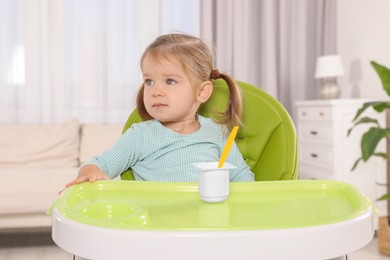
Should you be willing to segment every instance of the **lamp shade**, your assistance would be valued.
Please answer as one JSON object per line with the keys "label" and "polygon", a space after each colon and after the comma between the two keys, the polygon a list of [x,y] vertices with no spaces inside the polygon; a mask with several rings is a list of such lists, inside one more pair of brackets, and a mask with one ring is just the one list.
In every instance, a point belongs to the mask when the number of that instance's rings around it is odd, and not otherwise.
{"label": "lamp shade", "polygon": [[335,77],[343,75],[344,73],[343,65],[340,56],[336,55],[329,55],[325,56],[322,56],[318,57],[316,67],[315,78],[324,78]]}

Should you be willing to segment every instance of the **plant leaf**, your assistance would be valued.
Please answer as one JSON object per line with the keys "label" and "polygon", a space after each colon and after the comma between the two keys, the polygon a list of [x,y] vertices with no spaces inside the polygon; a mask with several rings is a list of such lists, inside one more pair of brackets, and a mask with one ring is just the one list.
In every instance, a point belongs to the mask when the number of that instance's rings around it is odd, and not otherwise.
{"label": "plant leaf", "polygon": [[352,121],[354,122],[366,109],[372,106],[377,106],[382,103],[384,102],[374,101],[376,102],[367,102],[362,105],[357,111],[355,115],[355,116]]}
{"label": "plant leaf", "polygon": [[389,200],[390,198],[390,194],[385,194],[383,195],[376,200],[378,201]]}
{"label": "plant leaf", "polygon": [[377,185],[381,186],[385,186],[390,187],[390,184],[386,183],[382,183],[376,182]]}
{"label": "plant leaf", "polygon": [[357,125],[362,124],[369,123],[373,123],[377,125],[379,128],[380,126],[378,120],[376,119],[371,118],[367,117],[362,117],[364,118],[360,118],[359,121],[355,122],[355,124],[348,130],[347,135],[348,137],[352,131]]}
{"label": "plant leaf", "polygon": [[380,153],[375,153],[372,155],[379,157],[380,157],[386,160],[388,159],[388,154],[384,152],[378,152]]}
{"label": "plant leaf", "polygon": [[[375,156],[380,157],[386,160],[388,158],[388,154],[383,152],[378,152],[380,153],[373,153],[367,160],[372,156]],[[354,163],[350,171],[354,171],[357,166],[362,159],[362,157],[361,157],[357,159]],[[389,185],[390,187],[390,184]]]}
{"label": "plant leaf", "polygon": [[351,171],[354,171],[358,164],[362,159],[361,157],[357,159],[353,165],[351,169]]}
{"label": "plant leaf", "polygon": [[377,104],[373,104],[372,106],[374,110],[380,113],[381,112],[382,112],[388,108],[390,108],[390,103],[388,102],[377,102]]}
{"label": "plant leaf", "polygon": [[382,82],[383,89],[385,90],[388,96],[390,96],[390,69],[389,69],[386,67],[375,62],[376,61],[370,61],[371,64],[379,76]]}
{"label": "plant leaf", "polygon": [[390,129],[386,128],[371,127],[367,132],[363,134],[361,141],[362,160],[366,161],[373,155],[377,146],[379,142],[382,138],[386,138],[389,133],[390,133]]}

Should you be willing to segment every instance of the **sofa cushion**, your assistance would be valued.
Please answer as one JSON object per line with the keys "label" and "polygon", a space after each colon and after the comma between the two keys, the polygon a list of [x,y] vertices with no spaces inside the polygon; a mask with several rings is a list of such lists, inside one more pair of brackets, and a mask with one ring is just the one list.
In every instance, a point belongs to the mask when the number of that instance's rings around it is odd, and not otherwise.
{"label": "sofa cushion", "polygon": [[51,124],[28,124],[0,125],[0,168],[54,168],[77,167],[79,164],[79,123],[76,119],[65,123]]}
{"label": "sofa cushion", "polygon": [[91,159],[92,157],[101,153],[112,146],[117,139],[121,136],[123,125],[121,124],[101,125],[103,124],[85,124],[87,125],[82,125],[80,147],[80,163],[82,164],[87,161]]}
{"label": "sofa cushion", "polygon": [[78,168],[62,168],[50,169],[46,168],[26,169],[0,169],[0,177],[2,181],[2,187],[0,190],[0,223],[2,214],[8,215],[15,214],[40,213],[42,216],[47,211],[58,197],[58,192],[64,188],[66,183],[70,182],[72,180],[77,176]]}

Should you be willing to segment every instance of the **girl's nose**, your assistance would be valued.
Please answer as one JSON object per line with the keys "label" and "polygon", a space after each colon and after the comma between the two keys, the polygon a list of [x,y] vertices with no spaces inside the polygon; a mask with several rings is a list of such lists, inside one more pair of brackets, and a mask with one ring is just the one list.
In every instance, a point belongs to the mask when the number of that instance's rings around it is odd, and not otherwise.
{"label": "girl's nose", "polygon": [[163,96],[163,92],[158,88],[154,89],[153,93],[153,97],[156,97]]}

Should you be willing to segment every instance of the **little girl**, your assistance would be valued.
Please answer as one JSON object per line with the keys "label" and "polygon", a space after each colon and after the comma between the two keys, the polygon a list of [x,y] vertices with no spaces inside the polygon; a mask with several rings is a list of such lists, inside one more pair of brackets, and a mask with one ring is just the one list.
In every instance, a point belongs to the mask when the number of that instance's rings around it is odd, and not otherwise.
{"label": "little girl", "polygon": [[[194,163],[213,161],[218,161],[220,157],[230,129],[235,125],[239,125],[242,108],[242,103],[239,89],[234,80],[228,75],[219,73],[213,66],[213,58],[206,44],[198,38],[183,34],[169,34],[158,37],[145,51],[141,59],[141,68],[143,76],[143,83],[140,88],[137,98],[137,108],[141,116],[145,121],[131,126],[110,149],[86,163],[81,167],[77,178],[65,186],[68,187],[81,182],[113,179],[128,169],[132,169],[136,180],[152,181],[185,182],[197,182],[198,169],[193,166]],[[197,114],[198,108],[209,99],[213,90],[212,80],[220,78],[225,79],[230,92],[230,98],[223,122],[217,122]],[[226,161],[236,166],[235,170],[230,170],[230,181],[254,181],[254,175],[249,168],[235,144],[234,144]]]}

